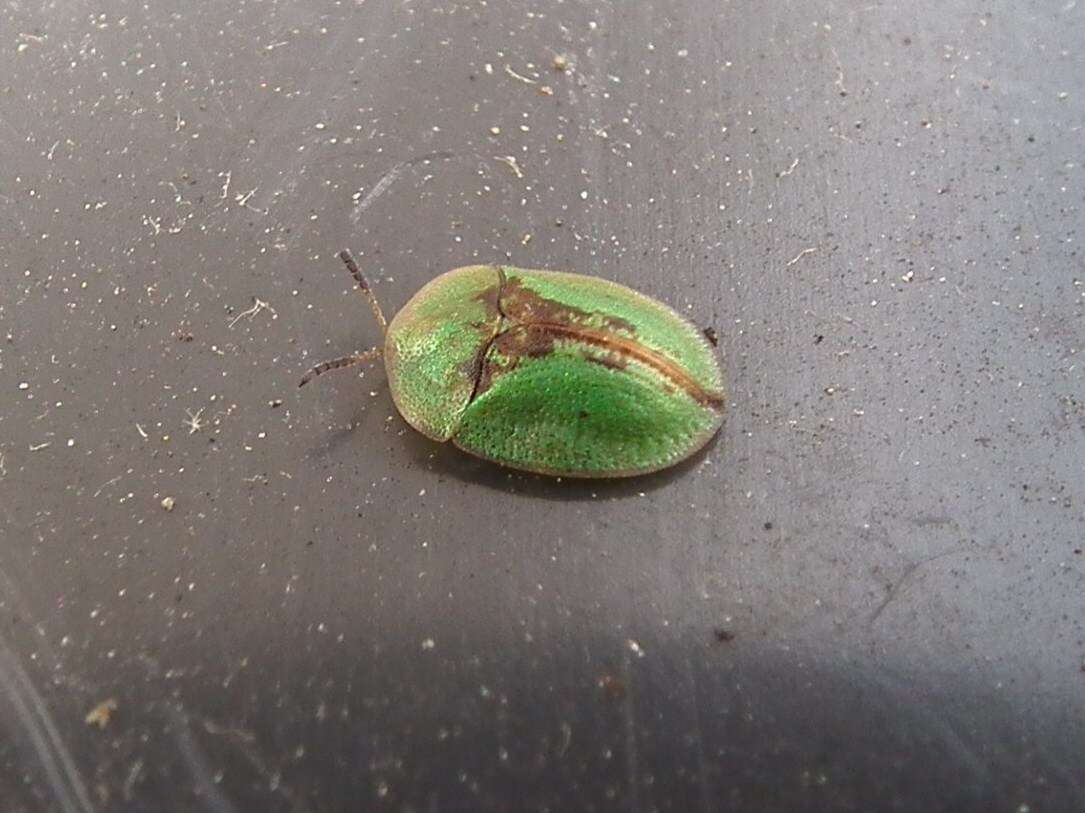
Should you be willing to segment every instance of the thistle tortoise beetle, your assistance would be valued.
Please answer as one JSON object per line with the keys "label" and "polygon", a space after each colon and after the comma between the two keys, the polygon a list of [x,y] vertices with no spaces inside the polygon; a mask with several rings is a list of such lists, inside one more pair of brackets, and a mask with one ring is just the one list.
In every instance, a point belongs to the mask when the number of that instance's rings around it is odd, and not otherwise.
{"label": "thistle tortoise beetle", "polygon": [[720,363],[700,330],[666,305],[619,284],[582,275],[493,265],[466,266],[448,271],[423,286],[388,324],[372,291],[348,250],[339,252],[385,333],[384,346],[319,364],[301,379],[299,387],[326,371],[383,358],[393,401],[408,425],[437,442],[450,442],[467,453],[511,468],[555,476],[605,478],[639,475],[670,467],[701,449],[716,433],[722,424],[724,401]]}

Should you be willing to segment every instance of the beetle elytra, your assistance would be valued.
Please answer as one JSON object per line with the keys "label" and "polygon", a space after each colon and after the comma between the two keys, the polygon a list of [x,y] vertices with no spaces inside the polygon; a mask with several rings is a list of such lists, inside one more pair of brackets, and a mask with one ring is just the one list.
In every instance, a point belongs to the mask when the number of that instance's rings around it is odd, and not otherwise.
{"label": "beetle elytra", "polygon": [[471,454],[514,469],[567,477],[626,477],[671,467],[701,449],[721,427],[724,405],[723,382],[718,358],[700,330],[666,305],[617,283],[584,275],[492,265],[467,266],[448,271],[429,282],[387,323],[373,292],[348,251],[340,253],[385,333],[384,346],[318,364],[301,380],[299,387],[321,373],[383,357],[393,402],[408,425],[437,442],[449,442]]}

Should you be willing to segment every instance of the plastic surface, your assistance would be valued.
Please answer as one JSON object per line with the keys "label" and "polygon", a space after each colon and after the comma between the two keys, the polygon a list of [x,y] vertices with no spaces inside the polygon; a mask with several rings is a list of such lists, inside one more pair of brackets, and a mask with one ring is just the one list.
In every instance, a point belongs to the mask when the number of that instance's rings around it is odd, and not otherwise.
{"label": "plastic surface", "polygon": [[[0,791],[4,811],[657,810],[818,810],[1077,811],[1085,808],[1080,754],[1085,753],[1083,309],[1081,3],[598,2],[104,3],[2,5],[0,17]],[[718,442],[676,469],[638,481],[573,483],[509,473],[419,436],[397,417],[380,369],[331,374],[299,391],[297,379],[317,361],[378,343],[381,336],[334,254],[351,247],[389,313],[442,270],[476,262],[578,270],[629,285],[718,330],[730,405]]]}

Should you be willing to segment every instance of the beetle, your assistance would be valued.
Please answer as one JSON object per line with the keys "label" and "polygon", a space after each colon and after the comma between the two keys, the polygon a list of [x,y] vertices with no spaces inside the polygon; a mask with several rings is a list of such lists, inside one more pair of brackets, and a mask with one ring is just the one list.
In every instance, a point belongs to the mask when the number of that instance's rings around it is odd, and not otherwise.
{"label": "beetle", "polygon": [[339,254],[366,299],[385,336],[383,346],[317,364],[300,380],[299,387],[325,372],[383,358],[392,398],[400,414],[411,427],[437,442],[451,442],[465,452],[510,468],[561,477],[612,478],[640,475],[670,467],[700,450],[722,425],[725,400],[720,362],[701,330],[666,305],[618,283],[578,274],[492,265],[465,266],[445,272],[422,287],[388,324],[374,293],[348,250]]}

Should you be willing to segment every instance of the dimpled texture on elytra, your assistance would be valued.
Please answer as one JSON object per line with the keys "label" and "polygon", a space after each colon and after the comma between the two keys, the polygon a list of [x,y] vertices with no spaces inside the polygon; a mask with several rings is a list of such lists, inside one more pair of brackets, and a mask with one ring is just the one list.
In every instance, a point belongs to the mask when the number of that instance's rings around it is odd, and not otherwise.
{"label": "dimpled texture on elytra", "polygon": [[716,355],[699,330],[667,306],[617,283],[576,274],[519,269],[506,266],[472,266],[449,271],[422,288],[392,320],[385,343],[386,365],[396,406],[410,425],[437,441],[449,441],[471,454],[518,469],[562,476],[613,477],[646,473],[671,466],[701,448],[719,430],[723,411],[722,375]]}

